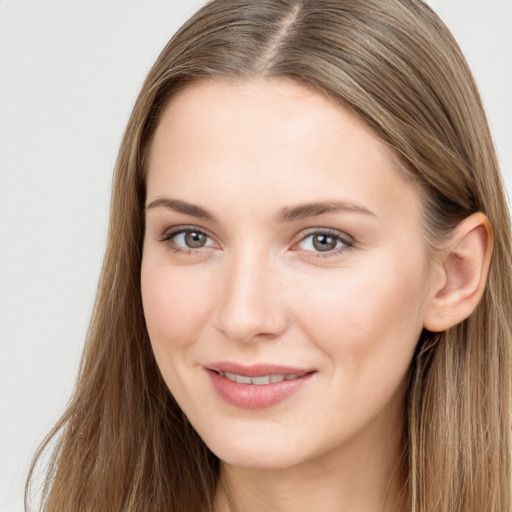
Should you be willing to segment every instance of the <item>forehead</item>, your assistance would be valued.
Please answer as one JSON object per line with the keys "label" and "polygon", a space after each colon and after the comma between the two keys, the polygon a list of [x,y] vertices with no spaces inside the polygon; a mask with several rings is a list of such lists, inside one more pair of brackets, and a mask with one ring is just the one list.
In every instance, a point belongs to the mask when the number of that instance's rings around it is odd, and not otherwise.
{"label": "forehead", "polygon": [[398,172],[398,160],[393,151],[376,137],[372,130],[346,109],[315,90],[283,79],[262,79],[243,81],[214,79],[192,84],[174,96],[164,110],[155,133],[149,156],[147,183],[148,198],[164,195],[192,197],[201,202],[222,207],[219,198],[245,197],[245,205],[259,209],[264,202],[270,207],[294,203],[340,198],[363,204],[369,209],[384,213],[401,208],[411,214],[419,214],[420,193]]}

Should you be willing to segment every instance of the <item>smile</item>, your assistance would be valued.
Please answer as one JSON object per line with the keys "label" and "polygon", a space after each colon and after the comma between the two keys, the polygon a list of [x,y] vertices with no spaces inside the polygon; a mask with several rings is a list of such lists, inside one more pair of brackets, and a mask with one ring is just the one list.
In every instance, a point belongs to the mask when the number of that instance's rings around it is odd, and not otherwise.
{"label": "smile", "polygon": [[213,389],[222,400],[232,406],[244,409],[255,410],[268,408],[290,398],[301,390],[310,380],[317,371],[307,369],[293,368],[285,366],[263,364],[248,366],[244,366],[229,361],[210,365],[206,369]]}
{"label": "smile", "polygon": [[218,372],[219,375],[239,384],[266,385],[272,383],[277,383],[281,382],[285,380],[293,380],[301,377],[307,374],[306,373],[298,374],[290,374],[286,375],[280,374],[265,375],[252,377],[244,375],[241,375],[229,372],[223,372]]}

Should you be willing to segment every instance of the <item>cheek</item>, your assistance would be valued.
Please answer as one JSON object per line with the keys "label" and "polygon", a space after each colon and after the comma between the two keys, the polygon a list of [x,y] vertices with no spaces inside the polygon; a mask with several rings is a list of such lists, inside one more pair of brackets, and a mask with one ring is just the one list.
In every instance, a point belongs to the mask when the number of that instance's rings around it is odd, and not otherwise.
{"label": "cheek", "polygon": [[183,267],[177,269],[165,265],[156,265],[149,260],[143,261],[141,275],[141,285],[144,313],[149,334],[155,355],[159,364],[162,359],[166,359],[168,364],[173,364],[173,355],[180,351],[184,351],[197,340],[209,314],[209,308],[215,303],[212,299],[213,292],[208,273],[198,272],[197,268],[192,272]]}
{"label": "cheek", "polygon": [[335,275],[317,278],[306,294],[295,293],[297,317],[303,329],[330,358],[352,368],[351,375],[357,375],[365,369],[381,372],[393,362],[407,367],[422,329],[425,291],[427,284],[427,272],[422,270],[421,260],[416,260],[416,265],[407,266],[395,255],[383,255],[379,258],[374,258],[352,269],[344,269]]}

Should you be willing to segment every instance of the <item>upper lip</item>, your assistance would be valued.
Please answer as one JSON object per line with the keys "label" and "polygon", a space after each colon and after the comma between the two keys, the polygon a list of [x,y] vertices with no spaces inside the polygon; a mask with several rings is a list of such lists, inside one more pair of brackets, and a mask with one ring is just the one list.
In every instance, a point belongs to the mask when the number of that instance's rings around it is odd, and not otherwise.
{"label": "upper lip", "polygon": [[250,365],[244,365],[239,363],[228,361],[222,361],[209,364],[205,366],[208,369],[217,372],[227,372],[250,377],[255,377],[269,375],[300,375],[310,373],[314,371],[314,369],[308,368],[302,368],[273,364],[261,363]]}

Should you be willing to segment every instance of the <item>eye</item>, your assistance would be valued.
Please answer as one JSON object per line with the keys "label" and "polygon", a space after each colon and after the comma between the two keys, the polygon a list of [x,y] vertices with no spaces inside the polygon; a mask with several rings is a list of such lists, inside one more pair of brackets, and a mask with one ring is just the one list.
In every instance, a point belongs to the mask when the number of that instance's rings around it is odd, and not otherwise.
{"label": "eye", "polygon": [[328,230],[322,230],[313,232],[304,237],[298,244],[299,249],[306,251],[320,253],[327,253],[324,255],[329,255],[328,253],[338,253],[340,249],[344,249],[352,247],[353,243],[346,237],[337,232]]}
{"label": "eye", "polygon": [[201,232],[195,231],[187,231],[174,235],[173,239],[176,244],[184,246],[188,248],[199,248],[207,245],[208,239],[207,235]]}
{"label": "eye", "polygon": [[191,227],[189,228],[180,228],[167,233],[161,241],[169,243],[170,248],[176,252],[184,252],[191,251],[203,248],[216,246],[215,242],[204,232],[196,228]]}

